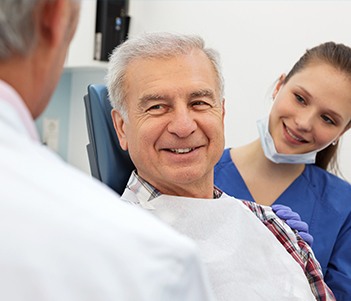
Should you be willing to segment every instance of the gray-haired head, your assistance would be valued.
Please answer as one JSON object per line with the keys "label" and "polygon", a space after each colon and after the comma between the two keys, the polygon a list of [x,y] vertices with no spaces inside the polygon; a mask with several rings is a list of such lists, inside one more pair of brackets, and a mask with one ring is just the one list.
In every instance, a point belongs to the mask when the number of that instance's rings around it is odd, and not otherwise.
{"label": "gray-haired head", "polygon": [[188,54],[192,49],[198,49],[204,52],[212,64],[217,76],[218,88],[221,101],[224,93],[224,82],[221,69],[219,56],[218,52],[213,49],[205,47],[205,42],[201,37],[194,35],[167,33],[147,33],[135,38],[129,39],[115,49],[110,58],[108,73],[106,77],[110,100],[112,107],[120,111],[123,118],[127,118],[127,109],[125,101],[126,97],[125,84],[125,78],[127,69],[129,65],[133,60],[147,58],[156,58],[165,59],[180,55]]}
{"label": "gray-haired head", "polygon": [[0,59],[2,60],[7,58],[14,53],[23,54],[31,49],[35,43],[33,39],[34,33],[33,12],[36,5],[39,0],[0,0]]}
{"label": "gray-haired head", "polygon": [[[29,52],[34,46],[36,42],[34,23],[34,13],[38,3],[54,1],[52,0],[0,0],[0,60],[6,59],[14,54],[23,55]],[[70,0],[73,2],[78,2],[81,0]]]}

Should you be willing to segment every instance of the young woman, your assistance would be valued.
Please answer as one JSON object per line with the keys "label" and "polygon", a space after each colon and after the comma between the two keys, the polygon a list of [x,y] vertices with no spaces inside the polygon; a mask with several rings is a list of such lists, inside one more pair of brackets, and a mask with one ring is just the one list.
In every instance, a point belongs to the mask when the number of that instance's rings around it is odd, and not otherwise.
{"label": "young woman", "polygon": [[282,74],[273,91],[273,105],[269,116],[257,122],[260,138],[242,147],[226,149],[215,168],[215,184],[225,192],[237,198],[248,200],[269,206],[279,204],[288,206],[300,215],[303,221],[309,223],[309,230],[314,238],[313,249],[322,267],[326,282],[334,292],[337,300],[351,300],[351,185],[330,172],[335,166],[339,138],[351,127],[351,48],[331,41],[307,50],[287,75]]}

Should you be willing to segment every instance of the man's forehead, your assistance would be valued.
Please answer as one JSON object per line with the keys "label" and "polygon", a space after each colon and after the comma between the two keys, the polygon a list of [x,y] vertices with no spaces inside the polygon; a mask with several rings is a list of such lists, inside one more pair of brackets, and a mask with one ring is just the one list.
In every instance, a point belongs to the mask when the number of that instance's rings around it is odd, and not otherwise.
{"label": "man's forehead", "polygon": [[[124,84],[126,89],[127,94],[131,95],[135,98],[146,101],[146,100],[169,99],[174,97],[178,94],[188,98],[199,97],[217,98],[219,92],[218,81],[215,70],[210,62],[204,62],[202,57],[193,58],[186,55],[174,56],[167,58],[137,58],[130,62],[126,71]],[[209,58],[205,57],[206,61]]]}

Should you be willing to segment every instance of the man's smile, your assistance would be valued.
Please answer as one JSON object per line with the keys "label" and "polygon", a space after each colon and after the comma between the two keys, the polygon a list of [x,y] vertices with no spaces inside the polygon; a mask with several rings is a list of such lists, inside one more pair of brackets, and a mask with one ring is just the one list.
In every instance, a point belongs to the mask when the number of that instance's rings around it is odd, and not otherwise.
{"label": "man's smile", "polygon": [[175,148],[172,148],[168,150],[174,153],[181,154],[188,153],[194,150],[196,148],[183,148],[179,149]]}

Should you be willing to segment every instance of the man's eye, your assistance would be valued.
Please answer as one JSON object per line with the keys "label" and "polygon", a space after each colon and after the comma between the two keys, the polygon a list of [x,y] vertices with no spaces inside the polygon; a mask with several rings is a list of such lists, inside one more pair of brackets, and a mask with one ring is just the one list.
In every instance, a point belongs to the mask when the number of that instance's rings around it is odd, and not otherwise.
{"label": "man's eye", "polygon": [[208,103],[204,101],[193,101],[191,105],[197,109],[201,109],[200,110],[209,108],[210,107],[212,106]]}
{"label": "man's eye", "polygon": [[299,103],[304,104],[306,103],[304,99],[304,98],[297,94],[295,94],[296,99]]}
{"label": "man's eye", "polygon": [[164,106],[157,104],[159,105],[154,105],[148,108],[147,111],[158,110],[162,109],[163,107]]}
{"label": "man's eye", "polygon": [[155,115],[164,114],[162,113],[166,112],[167,108],[166,106],[161,104],[156,104],[158,105],[149,106],[151,107],[147,108],[146,112],[150,113],[149,114]]}

